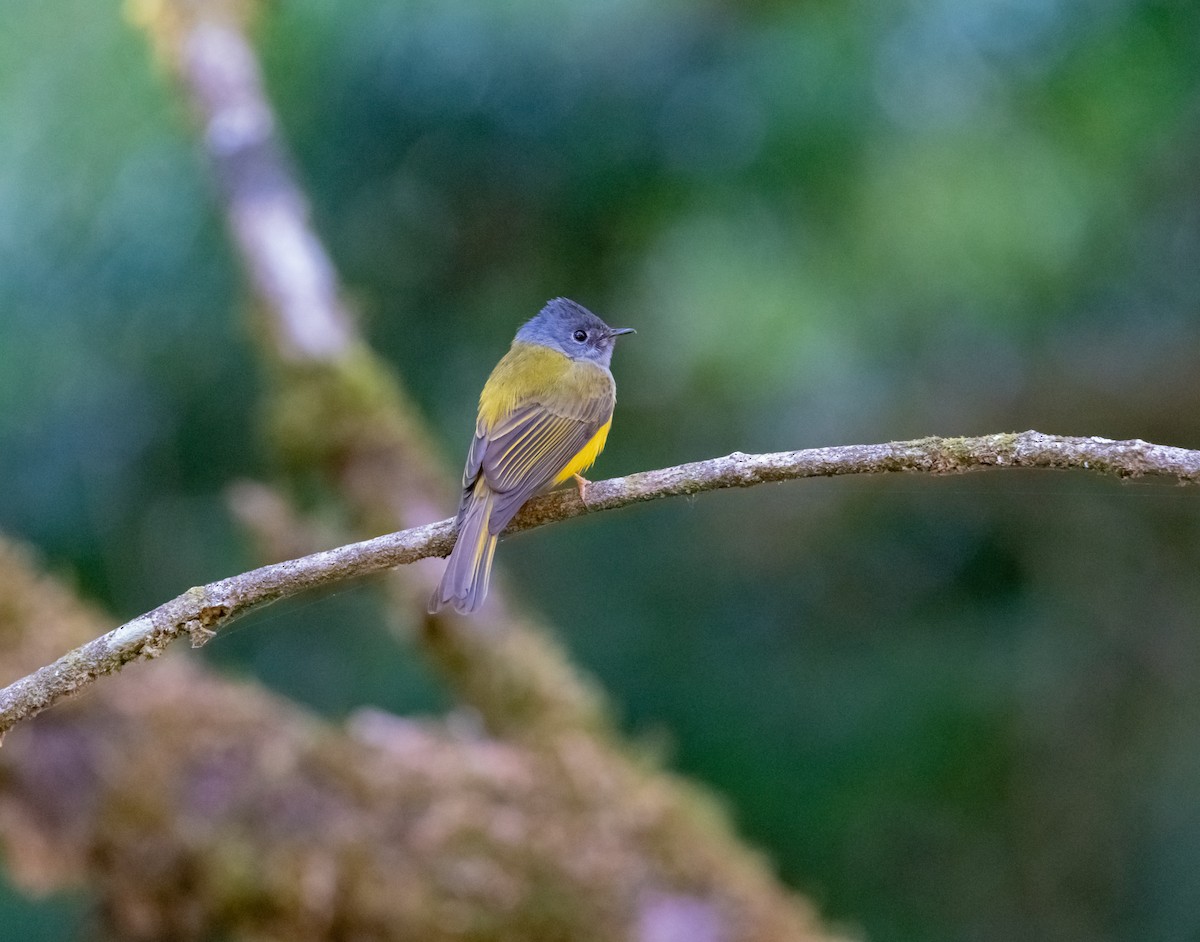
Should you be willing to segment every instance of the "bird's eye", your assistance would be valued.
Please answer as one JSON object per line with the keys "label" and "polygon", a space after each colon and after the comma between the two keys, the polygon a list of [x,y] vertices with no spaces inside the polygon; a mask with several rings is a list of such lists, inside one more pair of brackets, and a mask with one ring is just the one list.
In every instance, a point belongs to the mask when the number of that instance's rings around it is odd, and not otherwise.
{"label": "bird's eye", "polygon": [[579,329],[574,332],[572,336],[575,341],[581,343],[587,340],[587,335],[586,331]]}

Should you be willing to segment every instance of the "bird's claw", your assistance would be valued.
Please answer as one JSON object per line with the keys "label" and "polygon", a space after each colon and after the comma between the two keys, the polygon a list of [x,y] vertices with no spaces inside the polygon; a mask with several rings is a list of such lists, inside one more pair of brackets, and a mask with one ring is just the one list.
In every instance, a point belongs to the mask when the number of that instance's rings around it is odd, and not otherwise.
{"label": "bird's claw", "polygon": [[575,481],[580,500],[586,508],[588,504],[585,492],[586,488],[591,482],[578,473],[574,473],[573,477]]}

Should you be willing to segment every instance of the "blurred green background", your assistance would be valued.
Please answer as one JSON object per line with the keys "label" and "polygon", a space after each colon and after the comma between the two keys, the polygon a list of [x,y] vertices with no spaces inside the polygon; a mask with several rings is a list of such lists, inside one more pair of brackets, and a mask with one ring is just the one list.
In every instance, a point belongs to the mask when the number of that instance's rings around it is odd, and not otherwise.
{"label": "blurred green background", "polygon": [[[751,2],[282,0],[268,7],[257,34],[271,92],[325,238],[370,340],[399,368],[454,458],[464,449],[479,387],[520,321],[563,293],[640,332],[615,357],[621,402],[596,478],[728,453],[1018,429],[1144,439],[1200,449],[1200,6],[1183,2],[986,0]],[[500,552],[512,588],[560,625],[571,652],[612,692],[627,731],[665,748],[673,766],[720,791],[744,834],[829,916],[879,941],[1200,938],[1200,494],[1167,484],[1004,472],[956,478],[811,481],[650,505],[510,539]],[[256,430],[257,368],[242,316],[246,299],[184,106],[115,2],[6,0],[0,70],[0,529],[37,545],[48,563],[122,618],[255,562],[222,504],[229,481],[275,471]],[[445,698],[418,658],[383,632],[372,588],[271,608],[203,652],[337,718],[364,703],[402,711],[441,709]],[[23,940],[87,937],[87,898],[32,901],[0,888],[0,924]]]}

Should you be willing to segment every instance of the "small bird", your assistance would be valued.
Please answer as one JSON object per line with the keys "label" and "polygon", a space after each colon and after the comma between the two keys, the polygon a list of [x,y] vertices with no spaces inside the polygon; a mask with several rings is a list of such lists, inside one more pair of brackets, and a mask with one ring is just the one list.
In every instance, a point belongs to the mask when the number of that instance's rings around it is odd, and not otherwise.
{"label": "small bird", "polygon": [[556,297],[518,330],[510,349],[495,367],[481,392],[476,427],[463,476],[463,493],[457,517],[457,538],[441,581],[428,604],[431,615],[448,604],[461,613],[475,612],[485,600],[497,537],[529,498],[572,477],[583,487],[581,473],[593,464],[606,442],[615,404],[615,383],[609,368],[616,336],[636,332],[629,328],[609,328],[601,319],[574,301]]}

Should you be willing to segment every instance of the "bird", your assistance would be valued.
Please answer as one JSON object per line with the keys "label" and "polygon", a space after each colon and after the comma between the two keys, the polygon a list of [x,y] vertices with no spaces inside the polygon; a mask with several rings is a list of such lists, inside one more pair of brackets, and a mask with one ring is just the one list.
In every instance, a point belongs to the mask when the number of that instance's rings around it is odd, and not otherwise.
{"label": "bird", "polygon": [[433,615],[448,605],[463,615],[478,610],[486,597],[497,538],[522,506],[534,495],[575,477],[582,499],[585,480],[581,475],[596,459],[607,441],[615,405],[615,383],[610,367],[616,337],[637,332],[630,328],[612,328],[582,305],[561,296],[551,300],[518,330],[510,348],[492,371],[480,395],[475,431],[463,472],[461,500],[457,516],[457,538],[440,582],[429,601],[428,612]]}

